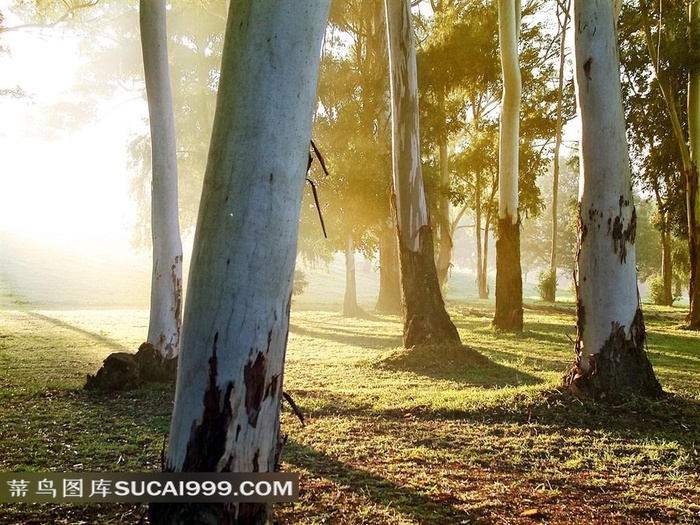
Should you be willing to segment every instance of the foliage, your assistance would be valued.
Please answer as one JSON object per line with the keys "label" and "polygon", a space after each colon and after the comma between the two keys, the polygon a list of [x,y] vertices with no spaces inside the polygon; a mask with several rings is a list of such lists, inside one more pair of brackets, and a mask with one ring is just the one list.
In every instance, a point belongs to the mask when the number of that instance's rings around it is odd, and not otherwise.
{"label": "foliage", "polygon": [[[574,151],[570,151],[567,157],[561,157],[559,161],[560,165],[558,189],[557,223],[557,255],[556,266],[558,270],[570,275],[574,266],[574,260],[577,238],[577,211],[579,176],[579,161],[578,154]],[[553,170],[547,170],[537,179],[543,200],[546,204],[545,212],[524,222],[521,234],[521,261],[524,271],[546,266],[550,264],[551,248],[552,209]]]}
{"label": "foliage", "polygon": [[303,293],[307,287],[309,283],[306,277],[306,274],[301,270],[295,268],[294,276],[293,295],[298,295]]}
{"label": "foliage", "polygon": [[[427,194],[435,216],[438,198],[446,193],[456,209],[470,211],[483,239],[479,245],[484,253],[497,211],[498,167],[498,127],[499,105],[502,91],[497,29],[498,15],[495,3],[462,0],[435,2],[433,16],[420,16],[417,22],[419,83],[421,91],[421,125],[427,169],[425,170]],[[544,209],[544,201],[535,180],[549,169],[554,132],[557,85],[556,59],[558,55],[558,39],[555,28],[541,14],[550,8],[542,2],[527,2],[523,9],[520,54],[523,90],[520,151],[519,200],[521,216],[530,219],[538,217]],[[437,147],[444,142],[450,151],[449,163],[450,183],[448,188],[440,183]],[[568,79],[564,122],[574,114],[572,82]],[[479,272],[485,268],[482,261]]]}
{"label": "foliage", "polygon": [[[315,179],[324,195],[324,216],[328,225],[330,246],[334,252],[346,249],[348,235],[352,236],[356,248],[371,258],[378,246],[375,230],[388,219],[391,166],[390,124],[388,102],[388,59],[386,53],[383,7],[381,3],[368,0],[336,1],[332,2],[329,24],[324,42],[318,89],[318,106],[315,118],[313,136],[327,163],[330,176]],[[307,254],[302,248],[301,255],[314,257],[313,253]]]}
{"label": "foliage", "polygon": [[[663,305],[665,301],[664,283],[663,278],[659,273],[654,273],[645,280],[648,285],[648,293],[649,297],[653,302],[653,304],[659,305]],[[674,297],[674,301],[678,298]]]}
{"label": "foliage", "polygon": [[557,284],[557,274],[556,269],[549,268],[540,271],[538,275],[538,283],[537,288],[540,298],[545,301],[552,302],[556,296]]}
{"label": "foliage", "polygon": [[[665,102],[663,98],[658,80],[651,69],[640,11],[636,7],[624,5],[621,13],[619,27],[620,41],[621,77],[627,126],[627,132],[634,182],[645,192],[653,196],[662,219],[654,225],[660,229],[668,228],[677,236],[687,236],[687,221],[685,207],[685,184],[680,151],[675,139]],[[652,40],[660,45],[662,50],[660,66],[666,80],[670,81],[674,95],[679,102],[685,100],[687,87],[687,50],[681,35],[684,31],[683,24],[687,11],[682,2],[672,2],[664,5],[664,24],[666,31],[662,33],[660,41],[656,31],[651,34]],[[687,123],[685,104],[679,103],[677,107],[681,124],[685,127]]]}

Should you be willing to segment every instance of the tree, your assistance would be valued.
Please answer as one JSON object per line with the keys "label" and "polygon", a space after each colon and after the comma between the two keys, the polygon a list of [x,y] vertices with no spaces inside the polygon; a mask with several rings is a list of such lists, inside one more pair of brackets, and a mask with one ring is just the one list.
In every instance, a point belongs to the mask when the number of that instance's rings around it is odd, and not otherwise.
{"label": "tree", "polygon": [[582,126],[581,141],[581,185],[579,191],[578,251],[575,278],[577,301],[577,330],[575,366],[567,376],[567,382],[574,393],[600,398],[615,399],[630,393],[655,397],[663,393],[644,350],[646,335],[637,286],[635,265],[636,213],[631,190],[631,181],[619,74],[620,70],[616,40],[616,15],[613,1],[601,3],[595,0],[575,0],[574,5],[576,91]]}
{"label": "tree", "polygon": [[[419,17],[418,34],[420,43],[418,61],[421,84],[421,119],[422,139],[426,147],[425,175],[431,215],[437,218],[441,247],[438,255],[439,271],[446,271],[449,234],[456,230],[462,217],[471,215],[475,229],[477,281],[480,298],[488,297],[487,271],[490,238],[497,212],[498,170],[498,112],[502,89],[498,55],[498,12],[496,3],[467,0],[442,0],[430,3],[435,11],[433,17]],[[520,213],[525,217],[537,217],[542,207],[535,178],[549,168],[550,144],[554,135],[556,94],[555,60],[558,55],[556,43],[558,37],[552,34],[542,14],[547,5],[533,0],[523,7],[522,39],[520,49],[521,74],[523,78],[520,135],[518,200]],[[449,208],[441,202],[447,195],[455,208],[449,217],[445,216]],[[444,167],[448,168],[449,184],[445,184]]]}
{"label": "tree", "polygon": [[691,57],[688,84],[688,93],[687,100],[690,168],[686,170],[686,196],[688,220],[688,228],[689,250],[691,263],[690,300],[690,308],[688,316],[688,324],[691,329],[700,330],[700,167],[700,70],[696,59],[700,54],[700,5],[697,0],[690,0],[689,11],[689,28]]}
{"label": "tree", "polygon": [[547,288],[544,299],[551,302],[556,300],[556,289],[558,218],[558,204],[560,164],[559,159],[562,139],[563,119],[565,59],[566,55],[565,50],[566,35],[568,27],[571,0],[566,0],[566,5],[557,1],[557,19],[559,23],[561,35],[559,54],[558,93],[553,170],[551,215],[552,213],[550,264],[549,276],[552,285]]}
{"label": "tree", "polygon": [[[294,0],[257,0],[230,4],[216,111],[193,251],[167,465],[167,471],[232,472],[273,472],[280,459],[279,415],[301,200],[305,183],[321,43],[330,0],[314,0],[301,4]],[[270,505],[254,503],[151,505],[152,524],[272,523]]]}
{"label": "tree", "polygon": [[392,140],[393,182],[392,205],[396,219],[402,291],[402,305],[404,325],[403,341],[405,347],[428,343],[461,343],[457,330],[446,311],[437,276],[434,259],[434,250],[422,175],[420,148],[417,72],[412,20],[409,0],[385,0],[392,111]]}
{"label": "tree", "polygon": [[522,286],[522,272],[520,260],[520,217],[518,205],[519,145],[519,129],[521,90],[521,80],[518,56],[518,45],[520,22],[520,0],[499,0],[499,36],[503,83],[503,93],[501,107],[499,145],[499,209],[498,238],[496,244],[496,304],[493,325],[501,330],[522,331],[523,325]]}
{"label": "tree", "polygon": [[346,256],[346,287],[343,309],[343,315],[357,315],[363,313],[356,300],[353,260],[356,249],[371,257],[376,253],[379,231],[390,212],[387,188],[389,183],[391,166],[388,109],[388,89],[385,24],[382,4],[368,0],[332,1],[321,64],[318,107],[314,124],[314,137],[323,148],[323,153],[329,164],[331,176],[319,181],[324,190],[324,200],[330,203],[327,215],[329,230],[333,232],[329,241],[334,250],[342,250]]}
{"label": "tree", "polygon": [[[655,73],[655,67],[660,70],[661,64],[651,68],[648,44],[650,35],[650,14],[644,4],[640,10],[637,6],[626,5],[621,11],[619,24],[623,95],[627,124],[627,132],[634,179],[640,187],[653,196],[656,208],[653,224],[660,234],[655,251],[661,246],[661,260],[656,259],[651,273],[657,273],[661,262],[660,281],[655,277],[653,282],[660,282],[662,289],[654,292],[655,300],[660,304],[670,305],[674,302],[673,285],[673,259],[672,255],[673,235],[687,239],[687,222],[685,177],[681,150],[678,146],[664,93],[669,93],[668,89],[660,89],[660,80]],[[675,94],[673,98],[684,99],[686,90],[686,69],[683,65],[685,52],[677,39],[664,43],[662,54],[665,60],[662,74],[665,83],[669,85]],[[684,11],[677,4],[667,4],[663,7],[666,24],[683,24]],[[680,124],[686,119],[684,106],[678,106],[676,115]],[[644,266],[639,264],[641,277],[644,272]],[[670,33],[677,33],[675,27]]]}
{"label": "tree", "polygon": [[[549,170],[540,177],[540,185],[544,202],[548,203],[547,211],[551,211],[555,201],[558,202],[556,220],[557,224],[556,235],[557,257],[555,270],[570,277],[574,264],[574,257],[576,249],[576,229],[577,201],[579,178],[578,168],[579,162],[578,153],[560,157],[556,200],[552,194],[554,187],[553,180],[554,170]],[[533,269],[547,267],[551,262],[551,248],[552,244],[551,231],[553,219],[549,214],[543,214],[524,222],[521,234],[521,263],[525,274]],[[551,271],[541,275],[541,279],[549,278]],[[554,283],[549,280],[548,285]]]}
{"label": "tree", "polygon": [[153,246],[153,264],[151,288],[150,313],[147,341],[163,358],[174,358],[179,354],[182,300],[182,269],[183,255],[179,229],[176,142],[169,74],[165,0],[140,0],[140,25],[146,86],[150,120],[152,153],[151,227]]}
{"label": "tree", "polygon": [[[420,42],[417,59],[421,86],[420,99],[422,139],[429,154],[426,165],[426,184],[430,186],[431,216],[436,219],[438,242],[436,265],[441,286],[446,282],[452,258],[453,237],[461,218],[470,210],[474,212],[477,246],[477,279],[480,297],[488,297],[486,277],[491,210],[497,186],[491,184],[486,163],[481,156],[484,146],[491,139],[482,132],[490,128],[489,115],[497,105],[499,92],[497,62],[497,11],[494,5],[468,1],[441,0],[431,3],[433,16],[419,18]],[[452,204],[456,213],[451,213]]]}
{"label": "tree", "polygon": [[[652,33],[652,18],[645,0],[640,0],[639,4],[641,16],[641,20],[651,67],[658,82],[658,87],[664,99],[674,138],[680,154],[682,170],[685,181],[686,213],[687,229],[690,263],[690,275],[689,290],[690,306],[687,318],[688,328],[700,330],[700,197],[698,189],[700,185],[700,174],[690,149],[695,148],[697,155],[697,144],[690,147],[688,143],[697,142],[696,133],[700,120],[697,116],[700,109],[697,104],[697,93],[693,79],[696,72],[698,32],[697,9],[692,1],[689,6],[687,24],[682,30],[689,38],[680,37],[676,24],[661,23],[661,13],[658,14],[659,22],[655,40]],[[682,118],[682,107],[678,95],[681,91],[677,83],[677,76],[679,67],[686,78],[688,92],[686,99],[688,112],[687,116],[688,142],[686,138]],[[678,10],[683,4],[672,4],[670,8]],[[674,21],[681,18],[671,17]],[[660,56],[663,49],[665,56]]]}

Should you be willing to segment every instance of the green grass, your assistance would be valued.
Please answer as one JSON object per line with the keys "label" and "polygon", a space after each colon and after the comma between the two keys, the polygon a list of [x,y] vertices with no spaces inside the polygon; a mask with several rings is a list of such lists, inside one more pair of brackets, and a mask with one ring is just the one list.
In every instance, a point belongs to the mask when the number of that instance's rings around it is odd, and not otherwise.
{"label": "green grass", "polygon": [[[679,329],[684,310],[646,307],[650,359],[669,397],[655,403],[637,398],[619,406],[603,406],[575,399],[560,389],[560,378],[573,359],[570,337],[575,335],[572,303],[557,303],[557,309],[536,301],[527,304],[525,332],[516,336],[491,329],[492,302],[452,302],[449,309],[466,345],[463,350],[438,347],[404,350],[401,346],[401,325],[398,317],[370,314],[361,319],[347,319],[332,311],[297,309],[292,314],[285,387],[305,414],[308,426],[302,428],[293,414],[285,407],[282,425],[289,438],[284,454],[284,469],[301,473],[301,500],[276,507],[276,520],[281,524],[419,524],[524,523],[581,524],[699,523],[700,517],[700,334]],[[108,395],[81,390],[86,373],[94,373],[109,352],[136,349],[145,331],[147,312],[140,310],[36,311],[5,296],[0,314],[0,470],[67,471],[158,471],[172,405],[172,386],[154,386],[126,393]],[[0,524],[93,524],[137,523],[145,510],[144,505],[0,505]]]}

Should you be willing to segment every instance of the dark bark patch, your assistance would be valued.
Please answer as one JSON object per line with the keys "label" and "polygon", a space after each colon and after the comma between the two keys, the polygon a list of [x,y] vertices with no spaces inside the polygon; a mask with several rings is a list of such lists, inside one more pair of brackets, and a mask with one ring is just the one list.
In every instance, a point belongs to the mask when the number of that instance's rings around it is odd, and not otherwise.
{"label": "dark bark patch", "polygon": [[594,58],[590,57],[584,62],[583,67],[585,75],[588,81],[590,82],[591,78],[591,71],[593,59]]}
{"label": "dark bark patch", "polygon": [[258,352],[257,356],[254,362],[250,361],[244,366],[244,382],[246,390],[245,401],[245,406],[249,423],[254,429],[257,425],[257,422],[265,392],[265,376],[267,368],[267,363],[264,354]]}
{"label": "dark bark patch", "polygon": [[577,341],[577,363],[565,376],[565,383],[575,395],[607,402],[619,402],[631,396],[640,396],[657,399],[663,395],[663,390],[655,375],[644,348],[646,337],[642,311],[638,308],[630,329],[630,337],[627,337],[625,327],[614,322],[609,338],[597,354],[589,356],[590,364],[588,372],[579,367],[581,356]]}
{"label": "dark bark patch", "polygon": [[[622,265],[626,262],[627,252],[627,244],[634,244],[636,239],[636,228],[637,222],[636,209],[633,207],[630,221],[626,228],[623,228],[623,222],[621,215],[614,218],[612,233],[614,252],[620,254],[620,261]],[[621,201],[621,207],[629,204],[629,201]]]}
{"label": "dark bark patch", "polygon": [[209,378],[208,385],[203,398],[204,406],[203,416],[199,425],[195,422],[191,431],[190,438],[188,442],[186,456],[182,468],[182,472],[216,472],[218,463],[225,451],[226,438],[228,429],[233,416],[230,401],[234,386],[233,382],[228,383],[226,390],[223,394],[217,384],[218,368],[217,346],[218,336],[218,331],[215,335],[212,351],[212,355],[209,360]]}
{"label": "dark bark patch", "polygon": [[260,453],[259,449],[255,451],[252,461],[252,472],[260,472],[259,459]]}
{"label": "dark bark patch", "polygon": [[498,225],[498,238],[496,242],[496,250],[497,254],[496,261],[497,268],[496,283],[496,305],[493,325],[496,329],[519,332],[523,330],[522,276],[522,272],[520,260],[520,219],[513,223],[512,217],[508,216],[504,219],[500,219]]}
{"label": "dark bark patch", "polygon": [[238,506],[238,514],[236,522],[234,523],[250,525],[267,525],[269,516],[271,516],[271,505],[263,503],[240,503]]}
{"label": "dark bark patch", "polygon": [[233,523],[228,515],[225,503],[151,503],[149,506],[149,520],[152,525],[214,525],[231,524]]}
{"label": "dark bark patch", "polygon": [[445,308],[437,276],[434,260],[434,251],[431,228],[427,225],[419,229],[419,251],[415,252],[403,245],[400,232],[397,227],[397,236],[399,240],[399,248],[403,297],[402,303],[404,323],[404,333],[403,337],[404,347],[409,348],[415,345],[434,344],[462,344],[457,330]]}

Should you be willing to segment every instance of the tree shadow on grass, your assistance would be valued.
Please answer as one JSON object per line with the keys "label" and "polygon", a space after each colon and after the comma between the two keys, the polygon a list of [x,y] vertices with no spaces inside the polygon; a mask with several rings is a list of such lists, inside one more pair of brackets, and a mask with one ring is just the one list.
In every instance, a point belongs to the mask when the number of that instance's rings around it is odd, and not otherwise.
{"label": "tree shadow on grass", "polygon": [[62,320],[32,311],[26,311],[27,315],[41,321],[49,323],[57,327],[73,331],[94,341],[116,352],[126,352],[134,350],[113,339],[68,323]]}
{"label": "tree shadow on grass", "polygon": [[[430,497],[380,476],[359,468],[353,467],[336,459],[325,453],[291,440],[284,448],[284,461],[297,467],[307,470],[314,476],[326,478],[334,482],[338,487],[349,487],[350,490],[367,498],[379,505],[393,509],[425,525],[442,525],[446,523],[471,523],[475,516],[469,514],[455,505],[458,501],[454,496],[447,494],[438,494],[434,497]],[[306,488],[303,476],[300,483],[301,496],[307,490],[320,490]],[[337,496],[338,492],[337,487],[327,487]],[[312,496],[315,501],[322,498]]]}
{"label": "tree shadow on grass", "polygon": [[[572,395],[565,387],[560,386],[538,392],[523,400],[515,400],[511,403],[502,402],[488,406],[479,406],[472,409],[462,409],[431,411],[418,409],[411,411],[411,418],[416,420],[433,421],[440,418],[452,420],[477,420],[482,423],[495,424],[505,423],[516,424],[536,424],[551,428],[572,429],[584,429],[592,431],[604,431],[623,439],[650,440],[661,439],[676,442],[687,449],[691,456],[695,454],[697,441],[700,437],[700,402],[678,395],[668,394],[658,401],[631,396],[625,404],[610,405],[590,400],[583,400]],[[385,410],[378,414],[389,420],[405,420],[405,411]]]}
{"label": "tree shadow on grass", "polygon": [[429,345],[389,351],[372,364],[377,367],[393,371],[410,372],[430,377],[434,379],[455,381],[471,386],[501,388],[507,386],[532,385],[542,383],[542,379],[536,376],[520,370],[497,363],[468,346],[436,345]]}
{"label": "tree shadow on grass", "polygon": [[290,332],[296,335],[308,337],[315,339],[323,339],[349,345],[373,349],[380,348],[401,346],[402,342],[401,335],[393,336],[367,335],[359,329],[355,330],[344,329],[336,326],[329,327],[329,330],[315,330],[303,327],[294,323],[290,323]]}

